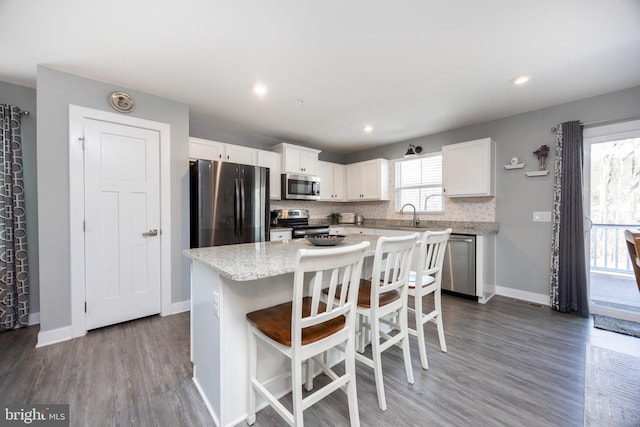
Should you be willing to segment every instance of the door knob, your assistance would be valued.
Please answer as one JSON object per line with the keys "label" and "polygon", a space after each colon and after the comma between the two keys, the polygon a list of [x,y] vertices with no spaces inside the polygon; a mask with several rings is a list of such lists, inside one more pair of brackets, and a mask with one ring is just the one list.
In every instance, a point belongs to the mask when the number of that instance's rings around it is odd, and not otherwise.
{"label": "door knob", "polygon": [[144,237],[157,236],[158,234],[158,230],[156,229],[152,229],[147,232],[143,232],[142,235]]}

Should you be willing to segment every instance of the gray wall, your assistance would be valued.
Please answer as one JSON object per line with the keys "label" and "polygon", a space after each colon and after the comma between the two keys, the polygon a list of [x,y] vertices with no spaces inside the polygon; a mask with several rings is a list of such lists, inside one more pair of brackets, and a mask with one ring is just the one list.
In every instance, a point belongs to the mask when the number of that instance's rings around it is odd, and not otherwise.
{"label": "gray wall", "polygon": [[169,124],[171,128],[171,149],[172,245],[172,303],[188,300],[189,296],[188,262],[180,252],[188,246],[188,150],[189,120],[188,105],[111,84],[84,78],[39,65],[37,75],[37,110],[39,119],[37,130],[38,148],[37,152],[38,188],[38,225],[40,268],[40,295],[41,331],[47,331],[71,325],[69,244],[69,213],[68,108],[69,104],[113,112],[108,103],[108,95],[114,91],[127,91],[137,102],[136,110],[128,115]]}
{"label": "gray wall", "polygon": [[[406,150],[409,143],[422,146],[425,152],[439,151],[441,146],[490,136],[497,141],[496,188],[496,218],[500,228],[497,238],[497,263],[496,280],[498,286],[545,295],[549,293],[549,283],[551,228],[550,223],[532,223],[532,211],[552,211],[553,173],[543,177],[525,177],[524,171],[537,170],[537,160],[531,153],[544,143],[553,148],[547,163],[548,169],[553,170],[555,135],[549,130],[560,123],[577,119],[586,124],[599,121],[640,115],[640,86],[630,89],[547,108],[498,120],[452,130],[345,156],[347,163],[379,157],[388,158],[399,158]],[[524,170],[505,170],[503,166],[514,155],[519,156],[527,165]]]}
{"label": "gray wall", "polygon": [[29,111],[31,115],[21,118],[21,136],[23,147],[23,160],[25,195],[25,204],[27,223],[27,237],[29,272],[30,300],[30,313],[36,313],[40,311],[39,286],[39,267],[37,222],[38,212],[37,195],[36,144],[37,115],[36,106],[36,90],[7,83],[0,82],[0,103],[8,104],[17,106],[24,111]]}

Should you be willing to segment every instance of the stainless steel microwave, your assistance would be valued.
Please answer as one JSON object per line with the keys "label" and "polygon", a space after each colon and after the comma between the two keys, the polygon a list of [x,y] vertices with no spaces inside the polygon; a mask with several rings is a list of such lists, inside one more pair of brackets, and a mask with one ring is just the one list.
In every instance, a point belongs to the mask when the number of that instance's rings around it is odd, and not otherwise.
{"label": "stainless steel microwave", "polygon": [[281,174],[281,200],[320,200],[320,178],[316,176],[293,174]]}

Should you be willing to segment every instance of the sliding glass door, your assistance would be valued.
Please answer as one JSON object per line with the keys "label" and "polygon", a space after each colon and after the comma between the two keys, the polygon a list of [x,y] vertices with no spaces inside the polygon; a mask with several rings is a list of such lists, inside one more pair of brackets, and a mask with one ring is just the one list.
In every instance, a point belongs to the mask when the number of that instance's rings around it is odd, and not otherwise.
{"label": "sliding glass door", "polygon": [[624,237],[624,229],[640,229],[640,121],[634,121],[584,129],[585,212],[591,217],[585,223],[590,225],[586,241],[589,242],[587,257],[590,268],[590,311],[594,314],[600,314],[629,320],[640,321],[640,296],[633,273]]}

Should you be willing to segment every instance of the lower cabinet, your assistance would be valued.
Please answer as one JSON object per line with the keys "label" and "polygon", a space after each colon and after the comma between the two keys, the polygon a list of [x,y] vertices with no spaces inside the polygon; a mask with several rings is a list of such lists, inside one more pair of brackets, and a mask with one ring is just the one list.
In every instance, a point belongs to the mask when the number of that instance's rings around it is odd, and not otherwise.
{"label": "lower cabinet", "polygon": [[288,229],[286,230],[276,229],[270,231],[270,241],[273,241],[288,240],[292,239],[292,230]]}

